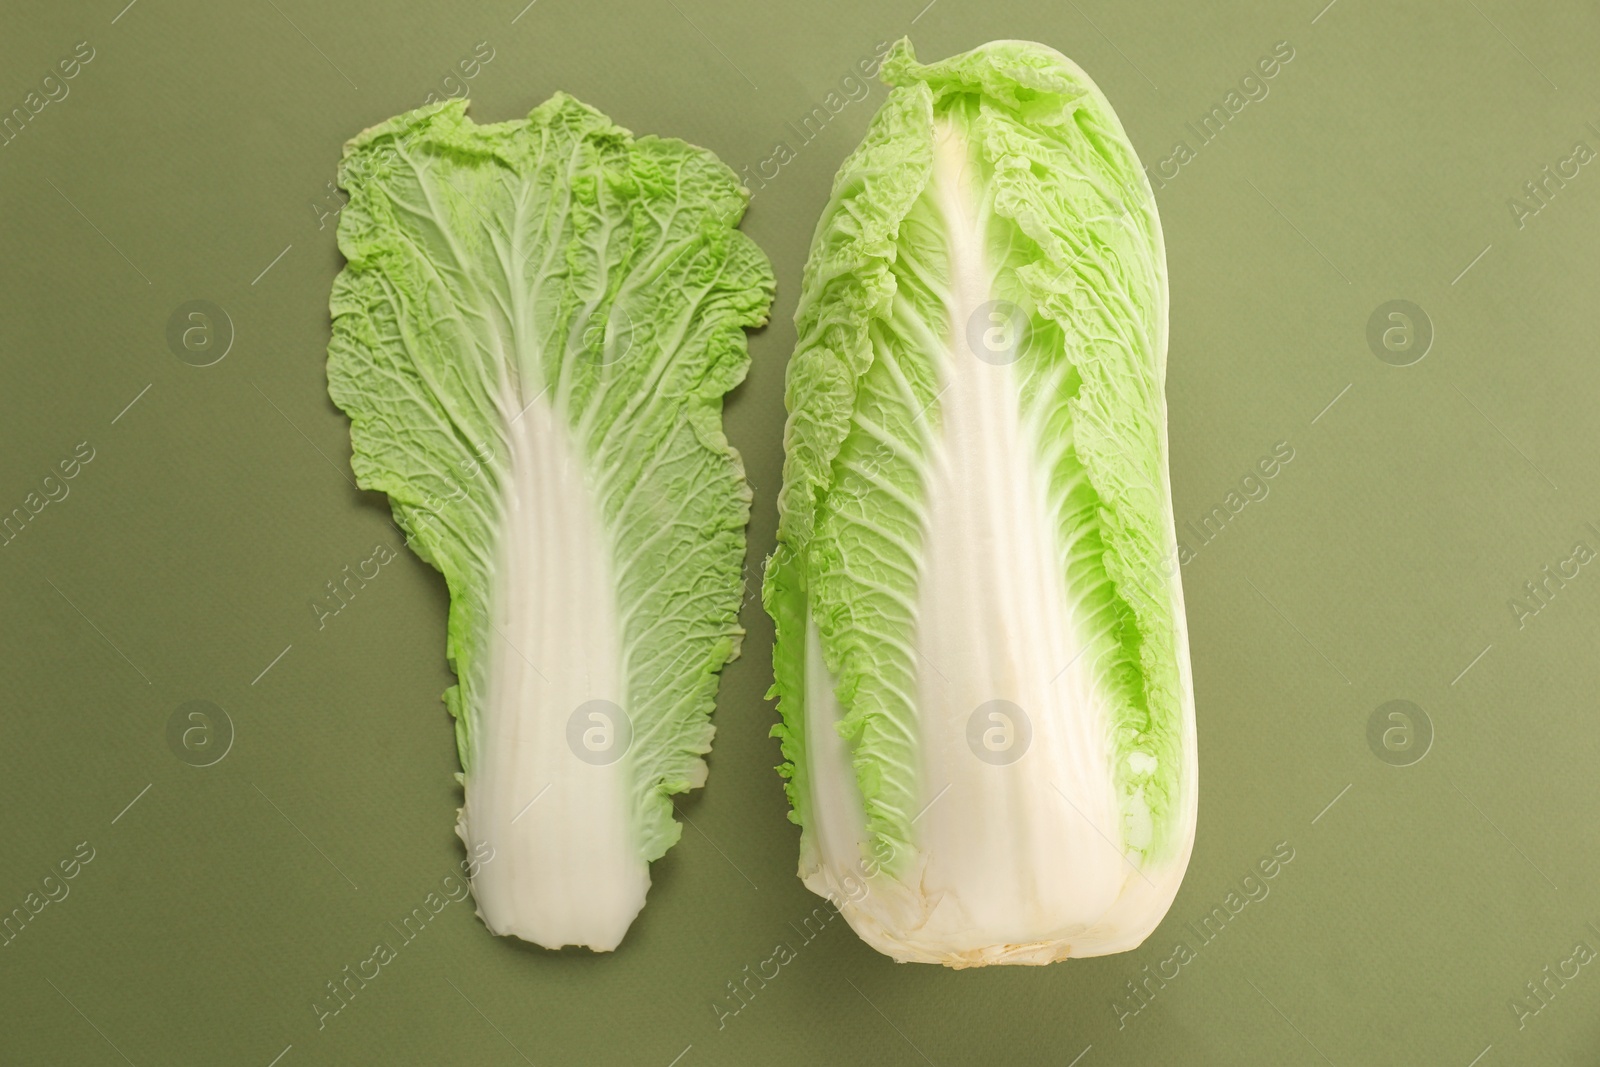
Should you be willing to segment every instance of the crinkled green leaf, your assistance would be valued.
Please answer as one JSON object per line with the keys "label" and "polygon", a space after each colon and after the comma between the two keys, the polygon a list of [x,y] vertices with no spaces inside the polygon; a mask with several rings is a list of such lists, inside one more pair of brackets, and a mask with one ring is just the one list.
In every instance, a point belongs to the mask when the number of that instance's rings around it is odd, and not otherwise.
{"label": "crinkled green leaf", "polygon": [[[339,245],[349,264],[335,281],[328,368],[330,395],[352,420],[353,467],[362,487],[385,492],[415,552],[443,572],[450,594],[447,655],[459,682],[445,694],[469,784],[493,739],[483,732],[496,657],[523,656],[540,677],[574,668],[496,639],[496,597],[526,598],[517,611],[585,610],[583,605],[538,605],[553,589],[496,590],[508,536],[508,493],[555,477],[534,471],[555,433],[571,449],[600,530],[619,632],[621,703],[633,729],[624,761],[630,831],[642,861],[660,857],[681,835],[668,796],[704,783],[718,670],[738,652],[744,537],[750,498],[740,459],[721,432],[721,400],[746,374],[745,329],[764,323],[775,283],[765,255],[736,228],[748,197],[731,171],[710,153],[676,140],[632,136],[596,111],[559,93],[523,120],[479,126],[466,117],[464,100],[411,112],[367,131],[347,144],[340,179],[351,197],[340,218]],[[573,707],[524,709],[563,723]],[[525,856],[529,863],[581,863],[581,856]],[[562,523],[566,516],[549,514],[524,521]],[[591,773],[577,761],[561,775]]]}

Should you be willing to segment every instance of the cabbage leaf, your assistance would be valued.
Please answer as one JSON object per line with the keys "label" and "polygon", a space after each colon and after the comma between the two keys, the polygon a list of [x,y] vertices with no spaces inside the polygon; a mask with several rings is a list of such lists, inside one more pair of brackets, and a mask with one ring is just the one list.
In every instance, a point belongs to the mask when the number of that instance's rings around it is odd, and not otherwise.
{"label": "cabbage leaf", "polygon": [[460,100],[415,110],[363,132],[346,145],[339,180],[350,196],[339,221],[338,243],[348,263],[333,285],[329,393],[351,419],[352,465],[361,487],[385,492],[415,554],[442,571],[450,596],[446,655],[459,681],[445,694],[465,775],[458,831],[475,855],[492,855],[473,880],[479,913],[491,930],[551,946],[616,947],[646,899],[649,865],[680,838],[669,797],[704,784],[718,671],[738,653],[749,493],[740,459],[721,431],[722,398],[747,372],[746,329],[764,324],[775,284],[766,256],[736,228],[749,194],[712,153],[677,140],[632,136],[595,110],[559,93],[523,120],[477,126]]}

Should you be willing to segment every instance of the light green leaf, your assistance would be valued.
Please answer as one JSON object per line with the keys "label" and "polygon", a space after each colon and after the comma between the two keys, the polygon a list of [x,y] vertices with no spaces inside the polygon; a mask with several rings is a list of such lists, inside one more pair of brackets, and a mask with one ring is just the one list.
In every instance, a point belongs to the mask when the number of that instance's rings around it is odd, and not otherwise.
{"label": "light green leaf", "polygon": [[739,651],[744,535],[750,497],[740,460],[721,432],[721,400],[746,374],[745,329],[764,323],[775,283],[766,257],[736,228],[748,195],[712,153],[675,140],[633,136],[577,100],[559,93],[523,120],[477,126],[460,100],[408,113],[363,133],[346,146],[340,181],[349,193],[338,236],[348,264],[333,286],[329,393],[352,420],[353,466],[362,487],[385,492],[415,552],[443,572],[451,596],[446,653],[459,682],[444,695],[455,724],[467,795],[458,829],[470,848],[493,850],[473,886],[489,928],[546,944],[613,948],[643,903],[649,863],[679,839],[669,796],[704,784],[718,670]]}

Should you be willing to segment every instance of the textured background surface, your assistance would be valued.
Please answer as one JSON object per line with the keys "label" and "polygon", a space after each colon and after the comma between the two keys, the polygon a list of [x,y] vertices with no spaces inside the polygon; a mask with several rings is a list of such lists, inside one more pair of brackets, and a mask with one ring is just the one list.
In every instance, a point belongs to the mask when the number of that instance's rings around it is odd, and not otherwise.
{"label": "textured background surface", "polygon": [[[0,511],[23,505],[82,441],[94,456],[1,552],[0,912],[20,906],[82,841],[94,857],[0,952],[0,1060],[7,1064],[978,1064],[1593,1064],[1600,1049],[1599,898],[1595,773],[1600,570],[1566,560],[1600,547],[1595,275],[1600,189],[1590,146],[1600,147],[1593,6],[1480,0],[1391,6],[1355,1],[1122,7],[1099,0],[773,5],[704,0],[508,3],[103,0],[9,5],[0,40],[0,114],[18,106],[81,40],[95,56],[0,153]],[[727,420],[756,488],[751,561],[771,550],[782,387],[800,268],[832,174],[884,94],[848,102],[807,144],[794,127],[883,43],[909,31],[925,59],[1004,37],[1040,39],[1071,55],[1100,82],[1160,185],[1173,291],[1169,390],[1174,488],[1180,525],[1222,506],[1228,520],[1184,568],[1200,721],[1202,803],[1195,859],[1167,923],[1136,953],[1049,967],[956,973],[879,958],[836,920],[808,943],[796,929],[818,903],[795,879],[796,830],[785,822],[766,690],[770,625],[751,604],[745,656],[724,677],[710,787],[680,807],[694,825],[655,873],[649,907],[615,956],[556,955],[489,938],[466,904],[451,904],[320,1032],[311,1002],[454,869],[455,754],[442,704],[445,593],[437,575],[404,552],[320,631],[311,605],[327,582],[398,539],[382,500],[349,484],[347,425],[325,396],[326,296],[338,268],[328,185],[345,138],[424,99],[482,41],[495,55],[468,84],[480,122],[514,117],[564,88],[631,128],[699,142],[752,174],[786,141],[793,160],[769,164],[745,226],[775,261],[780,296]],[[224,359],[201,369],[174,357],[167,321],[192,299],[223,308],[234,335]],[[188,766],[168,739],[168,719],[194,699],[224,708],[236,736],[213,766]],[[1434,335],[1424,358],[1371,346],[1368,320],[1392,299],[1419,305]],[[1283,40],[1295,56],[1207,143],[1191,128]],[[719,1031],[713,1003],[782,941],[798,956]],[[1195,929],[1276,848],[1294,855],[1209,941]],[[1578,570],[1541,605],[1523,591],[1546,565]],[[1269,481],[1241,483],[1283,441],[1295,457]],[[1532,200],[1522,185],[1564,165],[1569,178]],[[1372,719],[1391,700],[1411,701],[1408,720]]]}

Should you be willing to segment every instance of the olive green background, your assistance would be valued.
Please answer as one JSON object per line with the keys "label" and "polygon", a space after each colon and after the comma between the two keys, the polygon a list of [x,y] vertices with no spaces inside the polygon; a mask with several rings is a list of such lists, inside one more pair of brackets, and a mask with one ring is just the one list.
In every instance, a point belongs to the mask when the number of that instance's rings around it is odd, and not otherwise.
{"label": "olive green background", "polygon": [[[1596,271],[1600,176],[1585,165],[1519,227],[1507,199],[1600,135],[1599,14],[1585,4],[1303,2],[1114,5],[1104,0],[770,4],[701,0],[506,3],[98,0],[8,5],[0,35],[0,113],[10,112],[82,40],[96,56],[0,155],[0,512],[21,505],[83,440],[95,457],[0,555],[0,914],[22,905],[81,841],[95,856],[0,954],[0,1063],[33,1065],[748,1064],[1593,1064],[1600,1055],[1600,968],[1571,961],[1578,941],[1600,951],[1596,693],[1600,574],[1585,565],[1521,625],[1509,602],[1582,543],[1600,550]],[[774,260],[780,293],[726,421],[755,487],[750,573],[773,547],[784,371],[801,268],[831,178],[885,92],[849,103],[806,145],[792,128],[880,45],[908,32],[926,59],[1007,37],[1042,40],[1075,58],[1102,86],[1152,169],[1185,139],[1196,152],[1157,192],[1171,265],[1171,478],[1180,525],[1266,486],[1184,565],[1204,783],[1194,860],[1167,922],[1136,952],[1051,966],[955,972],[878,957],[836,919],[807,943],[796,930],[819,903],[794,877],[797,841],[772,764],[768,619],[747,603],[745,655],[724,674],[709,787],[680,803],[685,839],[654,871],[650,903],[616,954],[551,953],[489,936],[466,904],[451,904],[321,1031],[311,1003],[459,863],[441,578],[404,552],[319,631],[311,601],[380,545],[402,547],[382,499],[351,486],[347,424],[325,396],[326,297],[338,267],[328,186],[344,139],[423,100],[481,40],[495,55],[468,84],[479,121],[513,118],[563,88],[637,131],[681,136],[752,172],[785,140],[796,152],[757,193],[744,226]],[[1140,1006],[1127,984],[1154,974],[1275,847],[1295,858]],[[236,335],[225,359],[197,369],[168,349],[168,316],[190,299],[223,307]],[[213,767],[187,766],[167,743],[168,718],[191,699],[225,708],[237,735]],[[1368,346],[1368,317],[1395,298],[1419,304],[1435,335],[1423,360],[1394,367]],[[1283,40],[1295,55],[1210,144],[1189,129]],[[783,941],[798,955],[719,1029],[714,1003]],[[1387,739],[1368,742],[1374,709],[1394,699],[1421,707]],[[1519,1016],[1510,1003],[1548,968],[1579,972]],[[1295,455],[1269,482],[1240,483],[1282,441]]]}

